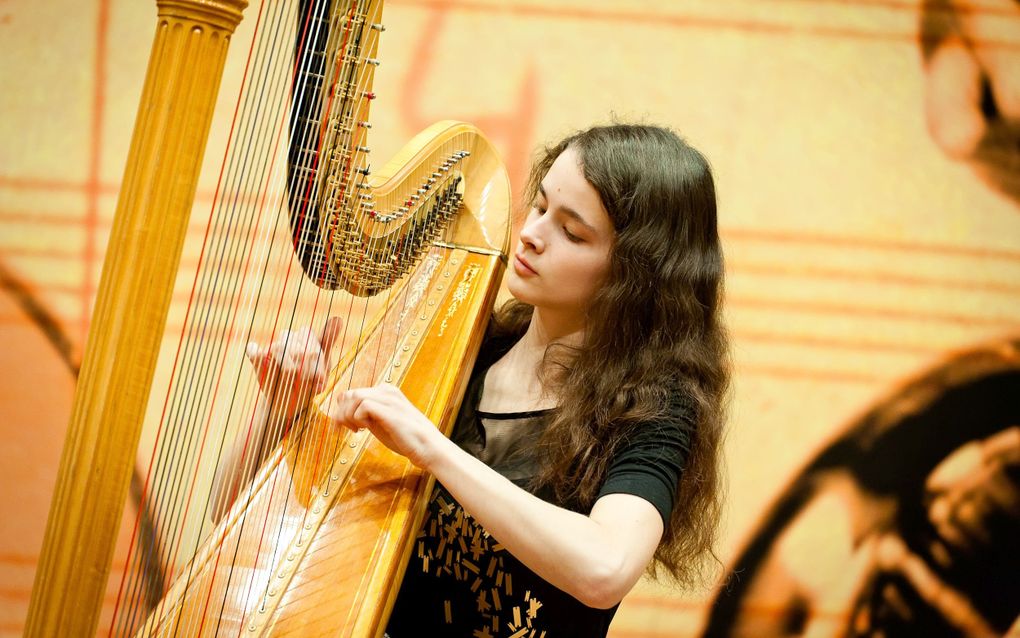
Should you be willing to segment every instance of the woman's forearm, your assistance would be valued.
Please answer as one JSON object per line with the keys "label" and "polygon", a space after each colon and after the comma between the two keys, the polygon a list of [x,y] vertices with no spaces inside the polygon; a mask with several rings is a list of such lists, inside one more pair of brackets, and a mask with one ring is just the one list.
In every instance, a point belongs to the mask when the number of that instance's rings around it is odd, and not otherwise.
{"label": "woman's forearm", "polygon": [[647,558],[631,553],[626,540],[615,537],[612,530],[589,517],[548,503],[520,488],[440,434],[429,446],[432,450],[425,462],[427,467],[473,517],[512,554],[544,579],[591,607],[609,608],[619,602],[643,573]]}
{"label": "woman's forearm", "polygon": [[278,409],[270,410],[269,402],[260,394],[249,427],[242,427],[228,447],[217,467],[212,486],[211,519],[218,522],[227,512],[243,489],[247,487],[265,460],[280,441],[286,429],[285,425],[293,418]]}

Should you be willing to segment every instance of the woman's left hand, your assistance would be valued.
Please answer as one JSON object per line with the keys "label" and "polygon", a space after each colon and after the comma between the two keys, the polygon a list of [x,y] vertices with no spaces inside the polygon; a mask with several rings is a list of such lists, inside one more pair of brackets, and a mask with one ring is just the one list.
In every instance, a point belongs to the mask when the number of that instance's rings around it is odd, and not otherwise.
{"label": "woman's left hand", "polygon": [[426,468],[432,443],[436,436],[441,436],[433,423],[416,407],[406,397],[397,386],[384,384],[334,393],[327,401],[323,412],[338,423],[355,431],[366,428],[388,448],[406,457],[419,467]]}

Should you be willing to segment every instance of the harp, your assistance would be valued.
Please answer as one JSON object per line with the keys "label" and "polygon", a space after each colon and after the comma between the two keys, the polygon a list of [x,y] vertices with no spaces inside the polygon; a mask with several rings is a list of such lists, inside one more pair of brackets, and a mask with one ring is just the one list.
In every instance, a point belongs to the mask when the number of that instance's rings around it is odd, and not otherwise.
{"label": "harp", "polygon": [[[442,429],[451,426],[505,265],[510,201],[507,174],[489,142],[472,125],[442,121],[417,136],[380,170],[371,170],[366,132],[383,2],[376,0],[315,0],[250,7],[257,23],[230,142],[176,349],[160,350],[228,44],[246,6],[245,0],[159,0],[155,39],[35,583],[27,626],[29,636],[112,634],[123,635],[380,635],[424,508],[429,478],[367,434],[339,432],[315,408],[332,389],[392,381]],[[317,325],[336,313],[348,316],[337,363],[330,368],[324,387],[273,447],[254,453],[258,440],[243,449],[260,464],[219,523],[211,522],[208,465],[252,422],[257,395],[243,354],[248,340],[268,341],[297,325]],[[157,541],[127,566],[162,563],[167,573],[159,604],[130,603],[105,626],[97,626],[115,539],[140,437],[154,431],[145,490],[154,513]],[[143,587],[122,583],[117,600],[130,601]],[[167,389],[152,380],[165,363],[170,370]]]}

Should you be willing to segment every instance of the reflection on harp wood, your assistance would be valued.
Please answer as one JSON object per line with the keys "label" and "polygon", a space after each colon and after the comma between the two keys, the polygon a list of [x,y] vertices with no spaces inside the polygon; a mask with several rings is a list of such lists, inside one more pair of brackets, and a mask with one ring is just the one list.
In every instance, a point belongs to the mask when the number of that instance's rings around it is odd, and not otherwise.
{"label": "reflection on harp wood", "polygon": [[[140,587],[125,582],[111,632],[117,635],[380,635],[423,512],[430,479],[364,432],[350,434],[327,421],[318,409],[333,390],[392,381],[444,432],[452,426],[504,270],[509,238],[509,184],[503,165],[485,137],[471,125],[442,121],[417,136],[380,170],[370,170],[366,132],[382,2],[367,0],[317,0],[262,5],[224,175],[217,209],[212,218],[177,354],[169,353],[169,385],[153,384],[159,350],[204,142],[181,146],[206,130],[225,48],[209,61],[202,34],[229,35],[243,6],[242,0],[159,0],[160,21],[76,403],[32,604],[28,635],[87,635],[95,632],[112,542],[143,423],[156,442],[137,457],[152,458],[147,496],[157,516],[164,554],[158,558],[171,576],[166,596],[154,609],[134,598]],[[244,353],[248,339],[265,341],[301,325],[313,325],[348,311],[340,361],[275,450],[269,452],[221,522],[210,522],[209,463],[216,465],[230,437],[251,423],[258,397]],[[174,94],[185,78],[209,75],[208,86],[178,101]],[[281,53],[263,53],[275,30],[286,35]],[[99,473],[81,465],[103,456]],[[81,569],[97,581],[77,587]],[[140,298],[144,314],[123,299]],[[159,250],[149,250],[150,237],[160,238]]]}

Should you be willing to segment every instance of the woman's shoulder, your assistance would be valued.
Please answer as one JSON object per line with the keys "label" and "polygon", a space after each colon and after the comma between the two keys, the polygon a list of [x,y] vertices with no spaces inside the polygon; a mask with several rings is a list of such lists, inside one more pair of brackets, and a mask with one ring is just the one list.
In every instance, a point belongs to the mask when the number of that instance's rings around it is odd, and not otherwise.
{"label": "woman's shoulder", "polygon": [[697,402],[690,392],[678,384],[672,384],[662,391],[663,397],[660,410],[655,416],[633,422],[627,434],[621,442],[624,449],[635,446],[650,447],[666,445],[670,447],[679,446],[687,450],[697,424]]}
{"label": "woman's shoulder", "polygon": [[671,379],[661,383],[654,391],[659,395],[659,410],[656,416],[645,421],[652,423],[684,423],[693,424],[697,419],[698,403],[690,388],[681,382]]}
{"label": "woman's shoulder", "polygon": [[666,394],[667,398],[665,404],[668,417],[675,419],[681,419],[693,423],[697,420],[698,406],[697,401],[690,389],[685,387],[682,383],[674,382],[666,389]]}

